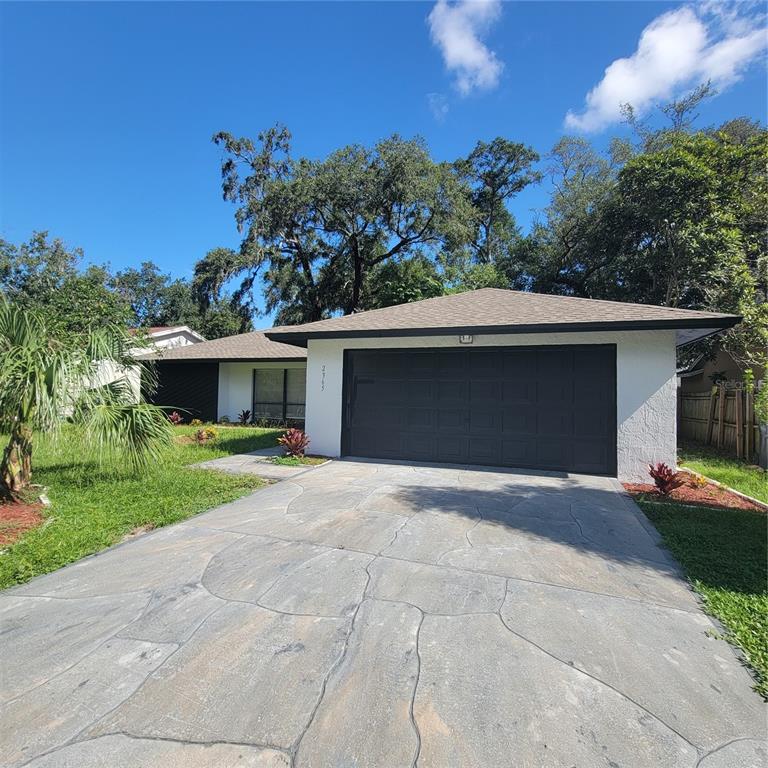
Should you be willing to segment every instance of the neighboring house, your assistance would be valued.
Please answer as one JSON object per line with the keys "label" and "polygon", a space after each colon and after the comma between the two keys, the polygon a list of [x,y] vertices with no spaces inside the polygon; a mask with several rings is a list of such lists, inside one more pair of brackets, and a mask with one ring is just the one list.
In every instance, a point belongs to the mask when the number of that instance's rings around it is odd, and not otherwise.
{"label": "neighboring house", "polygon": [[261,330],[187,346],[161,350],[148,357],[156,362],[159,386],[153,398],[154,403],[178,409],[187,421],[197,417],[207,422],[225,419],[236,421],[241,410],[250,410],[252,420],[304,425],[305,412],[306,350],[270,341]]}
{"label": "neighboring house", "polygon": [[[178,326],[161,326],[142,329],[129,329],[131,336],[145,335],[144,343],[130,351],[137,358],[144,358],[155,353],[160,349],[178,348],[206,341],[204,337],[186,325]],[[127,380],[133,392],[134,401],[139,402],[141,374],[137,365],[126,368],[107,361],[100,361],[95,379],[101,386],[122,379]]]}
{"label": "neighboring house", "polygon": [[731,327],[741,320],[732,315],[519,292],[488,288],[310,323],[266,330],[266,338],[282,344],[280,355],[307,350],[306,429],[317,454],[462,463],[605,474],[633,481],[647,480],[647,463],[661,461],[676,465],[676,347]]}
{"label": "neighboring house", "polygon": [[[738,362],[725,350],[719,349],[714,358],[708,359],[703,355],[697,358],[684,368],[678,371],[680,391],[684,394],[710,392],[717,379],[734,384],[743,381],[745,367]],[[766,371],[761,367],[753,367],[754,381],[758,381],[764,377]]]}
{"label": "neighboring house", "polygon": [[144,332],[148,338],[151,348],[158,349],[181,347],[207,341],[204,337],[186,325],[179,325],[177,326],[158,326],[145,329],[132,329],[131,333],[137,335]]}

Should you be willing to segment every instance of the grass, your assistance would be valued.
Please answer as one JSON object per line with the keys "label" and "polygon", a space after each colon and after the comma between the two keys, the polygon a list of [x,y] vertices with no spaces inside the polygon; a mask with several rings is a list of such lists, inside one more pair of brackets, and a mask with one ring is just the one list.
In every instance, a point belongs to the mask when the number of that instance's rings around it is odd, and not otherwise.
{"label": "grass", "polygon": [[292,456],[275,456],[270,459],[271,462],[278,465],[287,466],[306,466],[304,465],[314,466],[322,464],[329,460],[325,457],[319,456],[304,456],[300,457]]}
{"label": "grass", "polygon": [[[0,589],[22,583],[112,545],[134,530],[168,525],[244,495],[261,486],[263,481],[252,475],[231,475],[209,470],[190,469],[188,464],[275,445],[279,430],[244,427],[220,429],[218,440],[201,445],[176,443],[165,452],[162,461],[146,470],[139,476],[133,475],[119,456],[105,457],[101,464],[75,428],[67,428],[54,440],[43,436],[36,439],[33,468],[33,482],[46,486],[52,503],[41,526],[28,531],[0,555]],[[178,436],[195,434],[196,427],[183,426],[174,428]]]}
{"label": "grass", "polygon": [[680,452],[679,463],[684,466],[761,501],[768,503],[768,473],[753,465],[726,455],[712,447],[693,444],[689,444],[682,447]]}
{"label": "grass", "polygon": [[703,599],[707,611],[721,622],[726,629],[726,639],[740,649],[756,677],[756,690],[768,701],[768,553],[766,543],[768,528],[768,517],[763,513],[734,509],[717,509],[669,504],[662,505],[647,503],[638,498],[640,506],[659,531],[666,545],[684,568],[694,587]]}

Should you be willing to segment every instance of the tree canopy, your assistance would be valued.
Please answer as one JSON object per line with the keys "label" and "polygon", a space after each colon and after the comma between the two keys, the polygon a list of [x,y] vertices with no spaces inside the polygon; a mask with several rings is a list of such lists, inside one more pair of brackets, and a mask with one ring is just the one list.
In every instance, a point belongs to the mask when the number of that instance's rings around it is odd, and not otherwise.
{"label": "tree canopy", "polygon": [[248,291],[259,274],[264,278],[267,310],[276,312],[277,322],[292,323],[317,320],[338,312],[349,313],[366,308],[366,284],[376,269],[392,262],[404,262],[422,255],[434,261],[447,240],[466,240],[471,227],[473,212],[465,186],[448,163],[434,163],[421,139],[406,140],[395,135],[370,148],[354,145],[341,148],[322,160],[291,157],[290,132],[278,125],[258,135],[256,142],[221,132],[213,138],[226,152],[222,163],[223,197],[237,205],[236,220],[243,237],[239,258],[227,260],[222,270],[225,275],[243,274],[242,294]]}
{"label": "tree canopy", "polygon": [[[172,278],[149,261],[113,274],[106,266],[82,266],[83,254],[40,231],[19,247],[0,240],[0,291],[21,306],[44,310],[57,327],[79,333],[94,321],[144,326],[186,323],[210,339],[249,330],[258,314],[272,315],[276,324],[293,324],[488,286],[742,314],[745,322],[716,340],[744,364],[763,364],[768,343],[768,260],[765,237],[768,226],[768,130],[747,118],[735,118],[719,126],[695,130],[696,108],[714,92],[706,83],[687,96],[659,107],[666,123],[656,129],[638,120],[628,104],[624,111],[635,137],[612,140],[604,152],[582,137],[564,135],[542,159],[533,148],[503,137],[478,142],[466,156],[446,163],[433,160],[423,139],[391,135],[372,146],[346,145],[322,158],[295,157],[289,130],[277,124],[251,139],[220,131],[212,139],[221,149],[222,197],[234,205],[240,248],[214,248],[195,262],[192,280]],[[515,197],[529,185],[545,182],[550,198],[524,234],[514,217]],[[713,340],[695,346],[692,352],[712,352]]]}
{"label": "tree canopy", "polygon": [[[212,292],[201,289],[197,271],[194,280],[174,279],[149,261],[142,262],[138,268],[129,268],[113,274],[107,265],[83,265],[85,256],[81,248],[69,248],[58,238],[51,239],[46,231],[33,233],[28,242],[17,245],[0,239],[0,293],[9,301],[25,309],[42,313],[49,327],[59,335],[82,333],[95,326],[112,325],[137,328],[183,324],[189,325],[207,338],[216,338],[252,330],[251,314],[239,298],[217,286]],[[211,256],[227,249],[214,249],[197,264],[204,265]]]}

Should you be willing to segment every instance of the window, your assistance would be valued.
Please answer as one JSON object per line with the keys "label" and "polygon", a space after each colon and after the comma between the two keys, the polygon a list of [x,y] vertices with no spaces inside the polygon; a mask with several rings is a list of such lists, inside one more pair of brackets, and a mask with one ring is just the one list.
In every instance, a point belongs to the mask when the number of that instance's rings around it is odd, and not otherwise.
{"label": "window", "polygon": [[253,419],[258,420],[265,419],[283,422],[292,421],[304,421],[305,415],[306,371],[303,367],[293,369],[254,369],[253,376]]}

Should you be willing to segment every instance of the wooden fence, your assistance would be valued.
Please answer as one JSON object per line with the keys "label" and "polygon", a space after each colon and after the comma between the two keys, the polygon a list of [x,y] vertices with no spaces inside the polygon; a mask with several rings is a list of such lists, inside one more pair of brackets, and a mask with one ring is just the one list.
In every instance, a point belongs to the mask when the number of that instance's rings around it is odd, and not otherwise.
{"label": "wooden fence", "polygon": [[756,460],[759,447],[759,428],[755,422],[753,393],[738,389],[728,389],[722,386],[714,387],[710,393],[678,393],[678,435],[684,439],[715,446],[740,458],[745,458],[750,461]]}

